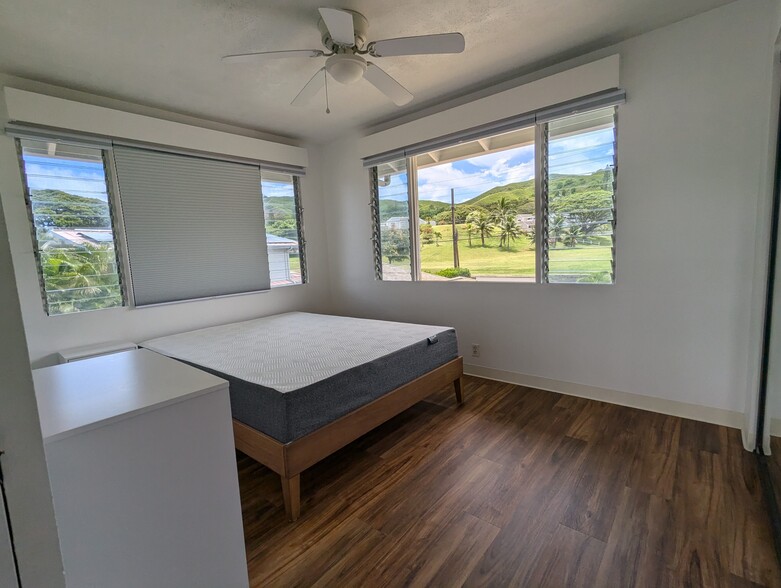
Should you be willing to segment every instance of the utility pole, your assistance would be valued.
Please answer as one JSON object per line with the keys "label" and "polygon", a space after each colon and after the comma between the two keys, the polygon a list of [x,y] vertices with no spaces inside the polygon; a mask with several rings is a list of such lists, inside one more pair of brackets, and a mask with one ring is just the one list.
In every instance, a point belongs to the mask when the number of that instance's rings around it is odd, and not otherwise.
{"label": "utility pole", "polygon": [[455,190],[451,187],[451,216],[452,226],[453,246],[454,268],[459,268],[460,266],[458,247],[458,232],[456,227],[455,216],[455,209],[454,194]]}

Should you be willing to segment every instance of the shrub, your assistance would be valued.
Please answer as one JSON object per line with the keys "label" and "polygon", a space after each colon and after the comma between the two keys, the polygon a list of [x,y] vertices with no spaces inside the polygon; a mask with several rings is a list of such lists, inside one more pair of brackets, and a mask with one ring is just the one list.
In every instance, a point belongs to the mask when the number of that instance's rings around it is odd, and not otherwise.
{"label": "shrub", "polygon": [[465,268],[446,268],[436,272],[436,276],[437,275],[448,278],[463,277],[471,277],[471,273],[469,269]]}

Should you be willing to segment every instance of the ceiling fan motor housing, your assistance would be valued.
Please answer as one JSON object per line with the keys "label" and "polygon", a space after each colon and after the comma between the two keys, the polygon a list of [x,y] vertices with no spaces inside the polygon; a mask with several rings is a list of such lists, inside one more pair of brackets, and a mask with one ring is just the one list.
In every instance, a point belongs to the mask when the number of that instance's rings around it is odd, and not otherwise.
{"label": "ceiling fan motor housing", "polygon": [[337,54],[331,56],[327,59],[325,67],[328,73],[332,76],[334,80],[343,84],[352,84],[362,79],[367,67],[367,63],[361,56],[350,54]]}
{"label": "ceiling fan motor housing", "polygon": [[[361,14],[354,11],[345,9],[344,12],[349,12],[353,17],[353,26],[355,34],[355,46],[359,48],[363,47],[367,41],[368,37],[368,20]],[[318,22],[318,27],[321,33],[323,45],[330,51],[336,53],[343,51],[344,47],[334,42],[322,18]]]}

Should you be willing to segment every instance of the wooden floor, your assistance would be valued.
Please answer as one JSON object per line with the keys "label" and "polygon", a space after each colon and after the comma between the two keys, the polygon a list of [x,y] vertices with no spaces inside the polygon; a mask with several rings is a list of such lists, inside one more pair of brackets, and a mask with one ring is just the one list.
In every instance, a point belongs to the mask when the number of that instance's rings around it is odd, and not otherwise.
{"label": "wooden floor", "polygon": [[599,586],[620,588],[634,586],[781,586],[753,455],[743,451],[738,430],[474,378],[465,378],[465,406],[456,409],[451,387],[436,394],[302,474],[302,516],[294,525],[285,520],[278,476],[243,455],[238,455],[249,572],[252,586]]}

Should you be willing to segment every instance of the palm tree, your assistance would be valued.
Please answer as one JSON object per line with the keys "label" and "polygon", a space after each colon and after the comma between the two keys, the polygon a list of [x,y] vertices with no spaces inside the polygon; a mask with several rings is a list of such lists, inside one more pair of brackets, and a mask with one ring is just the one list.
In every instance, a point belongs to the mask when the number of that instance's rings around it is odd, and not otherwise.
{"label": "palm tree", "polygon": [[485,237],[491,235],[494,225],[491,216],[484,210],[475,210],[467,215],[467,221],[474,226],[475,231],[480,234],[482,247],[485,247]]}
{"label": "palm tree", "polygon": [[464,227],[467,233],[468,239],[468,246],[472,248],[472,242],[471,238],[473,233],[475,232],[475,228],[473,224],[471,222],[467,222]]}
{"label": "palm tree", "polygon": [[549,237],[552,242],[553,247],[555,248],[557,243],[565,233],[565,220],[563,215],[553,215],[548,229]]}
{"label": "palm tree", "polygon": [[535,246],[535,235],[536,235],[534,227],[531,227],[525,231],[524,232],[524,233],[529,240],[530,242],[529,250],[533,250]]}
{"label": "palm tree", "polygon": [[90,246],[85,245],[78,248],[55,248],[44,245],[41,250],[42,267],[47,296],[53,315],[65,312],[111,307],[121,304],[121,294],[117,272],[115,255],[113,247],[104,245]]}
{"label": "palm tree", "polygon": [[521,236],[521,231],[514,213],[507,213],[497,222],[500,232],[500,247],[506,246],[508,248],[510,247],[510,243]]}
{"label": "palm tree", "polygon": [[582,237],[583,233],[581,227],[577,225],[574,225],[569,227],[564,235],[563,242],[566,247],[574,248]]}
{"label": "palm tree", "polygon": [[493,213],[493,219],[496,224],[499,225],[505,217],[511,214],[514,215],[516,214],[515,206],[507,201],[506,197],[502,197],[498,203]]}

